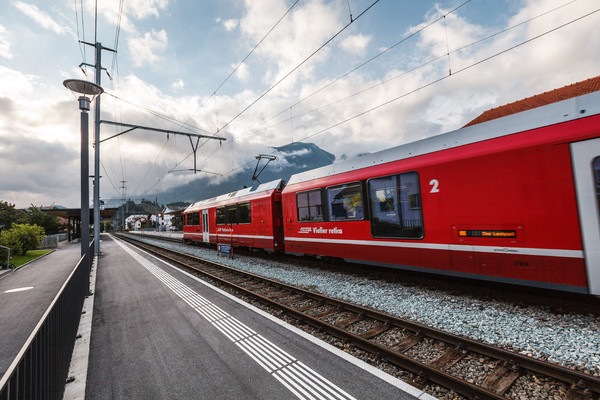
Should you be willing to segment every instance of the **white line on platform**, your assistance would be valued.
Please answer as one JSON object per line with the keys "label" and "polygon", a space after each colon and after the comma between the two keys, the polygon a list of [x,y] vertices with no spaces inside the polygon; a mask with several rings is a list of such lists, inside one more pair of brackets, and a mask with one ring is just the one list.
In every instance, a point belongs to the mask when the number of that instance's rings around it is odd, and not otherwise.
{"label": "white line on platform", "polygon": [[[436,398],[426,393],[347,353],[285,322],[246,302],[177,267],[141,249],[136,249],[163,264],[185,275],[207,287],[232,300],[309,341],[318,346],[371,374],[391,385],[421,400],[436,400]],[[311,396],[305,397],[306,391],[298,389],[289,379],[290,372],[280,368],[271,374],[299,398],[312,398]],[[196,294],[197,301],[208,302],[204,307],[190,304],[183,296],[179,296],[223,333],[225,332],[214,323],[216,319],[210,317],[204,314],[208,308],[216,309],[221,312],[224,312],[217,308],[201,296]],[[286,364],[290,369],[293,365],[302,366],[302,370],[311,370],[297,361]],[[136,256],[134,252],[126,247],[121,240],[117,239],[113,236],[113,239],[129,252]],[[280,354],[293,358],[282,350]],[[284,377],[280,371],[286,371],[287,378]],[[181,284],[187,290],[193,291],[186,286]],[[298,371],[297,367],[295,367],[290,371]],[[253,356],[247,353],[253,359],[258,362]],[[347,397],[341,398],[352,398],[344,392]],[[249,327],[245,328],[253,332]],[[319,377],[327,382],[325,378]]]}
{"label": "white line on platform", "polygon": [[[191,306],[201,315],[205,315],[204,311],[208,308],[215,311],[222,316],[221,323],[214,322],[209,318],[209,322],[218,329],[248,355],[272,375],[276,371],[281,373],[299,362],[277,346],[269,342],[258,334],[252,335],[253,331],[248,327],[221,309],[151,262],[141,256],[121,241],[116,242],[145,268],[176,294],[185,301],[190,291],[202,302],[209,303],[204,306]],[[298,396],[302,399],[312,399],[349,400],[356,399],[314,371],[307,368],[308,373],[312,382],[308,383],[300,380],[288,381],[289,385],[301,392],[307,391],[313,394],[308,396]],[[321,392],[329,392],[331,396],[322,396],[317,394]],[[248,332],[252,336],[247,336]]]}

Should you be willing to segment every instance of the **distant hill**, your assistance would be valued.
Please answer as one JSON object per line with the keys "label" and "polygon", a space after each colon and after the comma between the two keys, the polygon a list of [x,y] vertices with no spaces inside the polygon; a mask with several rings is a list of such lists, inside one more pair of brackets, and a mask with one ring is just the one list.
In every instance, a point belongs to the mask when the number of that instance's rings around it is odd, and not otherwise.
{"label": "distant hill", "polygon": [[[311,143],[295,143],[279,147],[273,147],[277,160],[270,162],[258,178],[262,183],[281,178],[286,181],[294,174],[331,164],[335,161],[335,156]],[[226,181],[216,184],[211,183],[209,177],[202,178],[162,193],[152,194],[147,194],[148,197],[153,199],[158,198],[158,203],[170,204],[177,201],[192,202],[237,190],[244,187],[254,185],[251,179],[255,164],[246,168]],[[259,171],[266,161],[262,159]]]}

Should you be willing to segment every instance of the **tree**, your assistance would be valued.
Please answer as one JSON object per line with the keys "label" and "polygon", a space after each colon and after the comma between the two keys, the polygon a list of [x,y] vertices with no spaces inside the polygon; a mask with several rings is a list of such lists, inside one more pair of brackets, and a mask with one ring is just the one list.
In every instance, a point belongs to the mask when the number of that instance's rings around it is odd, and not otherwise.
{"label": "tree", "polygon": [[39,208],[32,205],[27,210],[27,214],[26,220],[29,224],[33,225],[37,225],[43,228],[46,234],[50,235],[59,233],[63,231],[65,227],[58,219],[56,216],[50,214],[43,211]]}
{"label": "tree", "polygon": [[113,221],[109,220],[105,222],[104,223],[104,232],[111,232],[113,231],[113,227],[112,222]]}
{"label": "tree", "polygon": [[15,208],[15,205],[2,200],[0,200],[0,232],[7,229],[10,229],[13,223],[21,223],[25,221],[26,216],[24,212]]}

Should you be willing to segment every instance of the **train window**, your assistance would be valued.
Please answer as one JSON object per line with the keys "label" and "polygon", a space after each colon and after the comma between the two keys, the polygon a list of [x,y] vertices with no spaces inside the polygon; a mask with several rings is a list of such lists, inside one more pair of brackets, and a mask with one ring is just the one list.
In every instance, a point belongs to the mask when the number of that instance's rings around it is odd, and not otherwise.
{"label": "train window", "polygon": [[226,207],[226,212],[227,224],[236,224],[238,223],[237,218],[237,205],[231,205]]}
{"label": "train window", "polygon": [[361,184],[359,181],[352,183],[326,188],[330,221],[351,220],[362,220],[364,216],[363,207],[363,200]]}
{"label": "train window", "polygon": [[200,224],[199,212],[192,212],[187,214],[188,218],[187,216],[188,225],[193,226],[201,225]]}
{"label": "train window", "polygon": [[242,203],[238,205],[239,221],[239,223],[251,223],[251,212],[250,203],[248,202],[246,203]]}
{"label": "train window", "polygon": [[225,225],[226,223],[226,212],[225,207],[218,207],[216,210],[216,224],[219,225]]}
{"label": "train window", "polygon": [[403,174],[373,179],[369,180],[369,199],[371,210],[371,229],[373,237],[423,238],[423,225],[418,174],[412,172]]}
{"label": "train window", "polygon": [[321,197],[321,193],[320,189],[297,193],[297,201],[298,221],[302,222],[323,221],[323,217]]}

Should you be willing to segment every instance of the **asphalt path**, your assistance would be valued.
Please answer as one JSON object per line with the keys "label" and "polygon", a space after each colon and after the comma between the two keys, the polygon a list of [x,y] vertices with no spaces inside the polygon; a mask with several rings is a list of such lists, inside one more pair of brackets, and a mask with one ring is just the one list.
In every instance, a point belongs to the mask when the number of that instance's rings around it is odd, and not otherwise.
{"label": "asphalt path", "polygon": [[77,242],[71,244],[62,242],[56,250],[49,254],[32,262],[26,266],[7,274],[3,274],[0,280],[0,376],[4,375],[64,283],[79,261],[80,255],[80,246]]}

